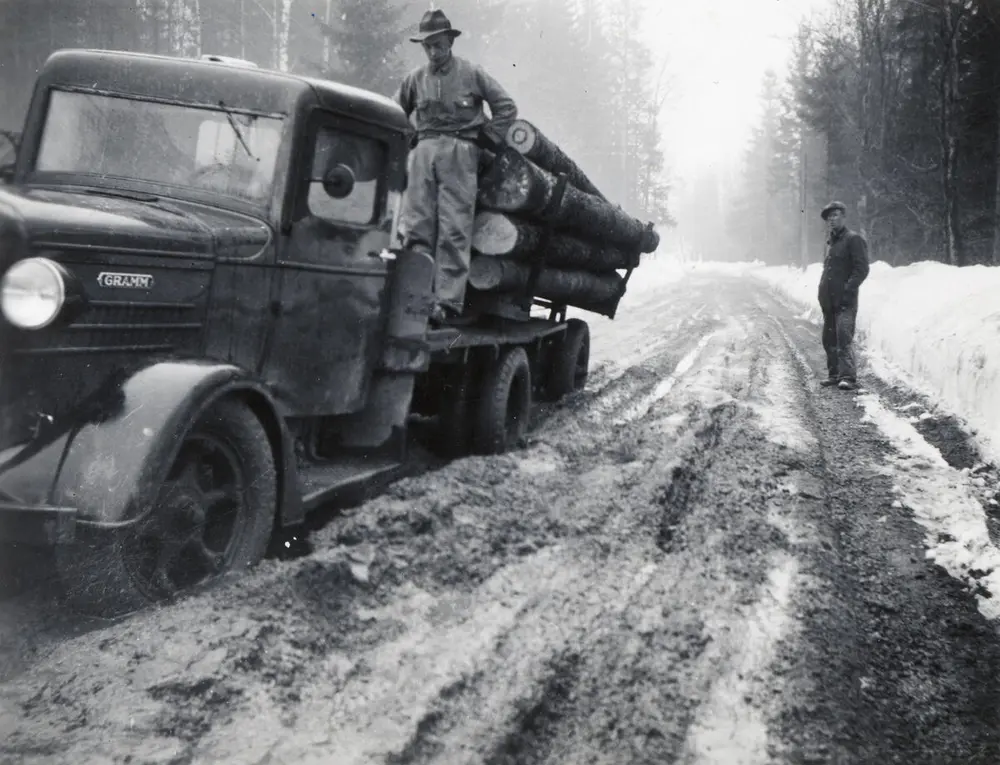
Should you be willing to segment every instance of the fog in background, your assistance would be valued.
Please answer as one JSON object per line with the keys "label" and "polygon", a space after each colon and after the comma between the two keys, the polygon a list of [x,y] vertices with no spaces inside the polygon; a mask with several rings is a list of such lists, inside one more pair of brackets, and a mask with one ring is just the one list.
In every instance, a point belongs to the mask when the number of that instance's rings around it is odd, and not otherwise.
{"label": "fog in background", "polygon": [[[1000,2],[989,0],[454,0],[438,4],[462,31],[455,53],[482,63],[515,97],[522,113],[572,156],[606,195],[634,215],[656,222],[664,236],[663,253],[697,259],[805,264],[822,258],[824,235],[818,211],[833,197],[848,204],[850,224],[868,236],[873,256],[897,265],[927,258],[960,265],[1000,261]],[[344,81],[390,95],[404,72],[424,61],[419,46],[405,41],[430,3],[405,4],[397,0],[0,0],[0,128],[19,131],[36,70],[54,49],[79,46],[134,50],[171,55],[214,53],[250,59],[259,65]]]}

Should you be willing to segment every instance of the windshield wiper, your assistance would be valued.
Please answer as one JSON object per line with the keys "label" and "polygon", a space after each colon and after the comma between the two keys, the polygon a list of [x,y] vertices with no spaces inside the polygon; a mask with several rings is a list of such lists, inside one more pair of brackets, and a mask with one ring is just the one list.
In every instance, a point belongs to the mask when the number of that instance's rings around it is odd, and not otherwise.
{"label": "windshield wiper", "polygon": [[103,196],[118,197],[137,201],[148,202],[157,202],[161,199],[155,195],[136,192],[105,189],[88,188],[84,190],[84,193]]}
{"label": "windshield wiper", "polygon": [[159,197],[155,195],[138,192],[124,191],[109,189],[103,189],[89,188],[83,190],[86,194],[128,199],[145,203],[160,210],[182,217],[186,217],[184,212],[166,203]]}
{"label": "windshield wiper", "polygon": [[232,114],[225,106],[224,102],[220,101],[219,105],[223,110],[231,127],[243,148],[249,157],[254,160],[257,159],[252,153],[243,135]]}

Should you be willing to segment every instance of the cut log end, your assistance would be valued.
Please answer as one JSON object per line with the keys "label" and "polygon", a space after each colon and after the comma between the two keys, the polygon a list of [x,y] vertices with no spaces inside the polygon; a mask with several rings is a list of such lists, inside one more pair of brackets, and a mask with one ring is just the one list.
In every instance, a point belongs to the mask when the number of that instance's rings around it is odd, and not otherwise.
{"label": "cut log end", "polygon": [[547,203],[549,190],[541,173],[519,153],[513,150],[505,150],[498,153],[489,172],[480,177],[480,185],[478,199],[480,205],[488,209],[510,212],[541,209]]}
{"label": "cut log end", "polygon": [[506,136],[506,144],[523,155],[527,155],[536,145],[538,138],[537,130],[529,123],[520,119],[515,121],[508,129]]}
{"label": "cut log end", "polygon": [[468,281],[469,285],[478,290],[483,291],[497,290],[501,287],[503,276],[503,263],[491,258],[472,258],[470,266]]}
{"label": "cut log end", "polygon": [[483,255],[498,255],[510,253],[517,246],[518,232],[516,225],[505,215],[493,212],[483,211],[476,214],[472,244],[472,248]]}
{"label": "cut log end", "polygon": [[658,232],[651,228],[647,228],[643,233],[642,239],[640,245],[640,252],[645,253],[652,253],[659,247],[660,239]]}
{"label": "cut log end", "polygon": [[639,252],[628,248],[619,248],[590,239],[575,237],[563,231],[546,231],[544,226],[503,213],[481,210],[476,214],[472,246],[474,253],[529,262],[543,246],[547,265],[557,269],[579,270],[601,273],[616,269],[633,268],[639,264]]}

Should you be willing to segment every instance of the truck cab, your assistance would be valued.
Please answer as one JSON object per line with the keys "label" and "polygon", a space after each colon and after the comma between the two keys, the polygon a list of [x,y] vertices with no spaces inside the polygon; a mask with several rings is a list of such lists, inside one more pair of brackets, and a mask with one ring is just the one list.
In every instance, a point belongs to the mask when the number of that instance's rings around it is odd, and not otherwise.
{"label": "truck cab", "polygon": [[53,53],[39,74],[13,164],[0,194],[0,544],[50,546],[72,603],[92,613],[121,614],[170,597],[200,582],[259,561],[276,526],[291,527],[344,488],[390,478],[406,469],[407,425],[416,414],[438,418],[440,442],[452,453],[503,451],[524,434],[533,392],[569,392],[585,382],[589,336],[582,322],[569,322],[556,306],[548,318],[497,315],[463,331],[427,329],[434,266],[429,257],[398,248],[394,227],[405,185],[409,123],[392,100],[344,85],[250,67],[217,56],[196,60],[111,51],[72,50]]}

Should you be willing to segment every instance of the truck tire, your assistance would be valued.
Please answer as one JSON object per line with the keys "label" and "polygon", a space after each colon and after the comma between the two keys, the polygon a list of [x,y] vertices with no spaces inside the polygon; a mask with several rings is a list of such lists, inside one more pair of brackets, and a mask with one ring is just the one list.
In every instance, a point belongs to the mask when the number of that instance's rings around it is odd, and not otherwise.
{"label": "truck tire", "polygon": [[248,569],[263,559],[273,527],[277,504],[277,484],[275,459],[262,424],[247,407],[234,400],[223,400],[206,411],[186,433],[160,487],[152,511],[138,523],[109,530],[78,525],[76,543],[56,547],[56,563],[71,605],[84,613],[106,617],[121,616],[171,598],[230,572]]}
{"label": "truck tire", "polygon": [[434,446],[434,451],[443,457],[455,459],[466,456],[471,452],[472,446],[473,416],[475,408],[473,401],[473,394],[475,387],[474,370],[471,360],[467,363],[450,369],[441,389],[438,408],[439,420]]}
{"label": "truck tire", "polygon": [[512,347],[501,351],[499,359],[485,376],[481,389],[481,395],[477,408],[473,439],[474,450],[480,454],[500,454],[515,446],[526,434],[531,412],[531,379],[530,366],[527,354],[522,347]]}
{"label": "truck tire", "polygon": [[566,395],[584,388],[589,374],[589,359],[590,341],[589,328],[585,321],[577,319],[569,319],[565,333],[555,349],[548,372],[546,392],[548,400],[555,401]]}

